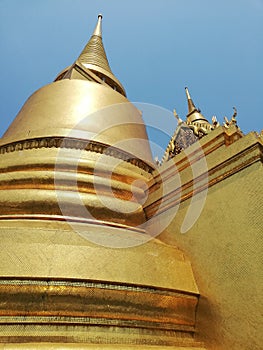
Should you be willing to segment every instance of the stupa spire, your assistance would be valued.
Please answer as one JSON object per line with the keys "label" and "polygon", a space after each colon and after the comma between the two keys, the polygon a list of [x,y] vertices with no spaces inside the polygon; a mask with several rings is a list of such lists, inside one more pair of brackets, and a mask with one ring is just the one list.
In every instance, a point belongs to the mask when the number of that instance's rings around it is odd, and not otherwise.
{"label": "stupa spire", "polygon": [[85,66],[90,65],[98,66],[99,67],[111,73],[112,73],[107,57],[104,47],[102,39],[102,16],[103,15],[99,14],[97,23],[93,33],[89,41],[86,46],[85,46],[78,59],[79,62]]}
{"label": "stupa spire", "polygon": [[107,57],[104,47],[102,37],[102,20],[103,16],[99,14],[96,26],[87,44],[82,51],[77,59],[72,66],[66,69],[59,74],[56,80],[67,79],[85,79],[97,82],[112,88],[120,93],[126,97],[125,91],[122,85],[112,72]]}

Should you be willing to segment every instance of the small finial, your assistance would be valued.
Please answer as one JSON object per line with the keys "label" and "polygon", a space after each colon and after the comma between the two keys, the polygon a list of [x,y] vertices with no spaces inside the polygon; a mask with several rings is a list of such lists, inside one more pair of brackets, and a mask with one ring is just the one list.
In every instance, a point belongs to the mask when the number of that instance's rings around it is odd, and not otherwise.
{"label": "small finial", "polygon": [[230,122],[226,116],[224,116],[224,121],[225,119],[224,126],[225,128],[229,128],[230,124]]}
{"label": "small finial", "polygon": [[185,89],[188,101],[189,100],[191,100],[191,97],[189,92],[188,87],[185,87]]}
{"label": "small finial", "polygon": [[188,87],[185,87],[185,90],[188,102],[188,115],[194,112],[195,111],[199,112],[195,106],[193,101],[192,100],[192,99],[189,92]]}
{"label": "small finial", "polygon": [[237,109],[234,105],[233,109],[234,111],[232,118],[235,118],[237,114]]}
{"label": "small finial", "polygon": [[219,125],[220,127],[220,123],[218,121],[216,116],[214,116],[216,115],[212,116],[212,123],[214,128],[218,127]]}
{"label": "small finial", "polygon": [[176,109],[174,109],[173,112],[174,115],[177,120],[178,124],[182,123],[183,121],[178,115]]}
{"label": "small finial", "polygon": [[228,128],[232,125],[233,125],[237,126],[237,122],[236,118],[237,114],[237,110],[236,107],[233,107],[234,112],[231,118],[231,120],[228,120],[228,119],[225,115],[224,120],[225,120],[224,127]]}
{"label": "small finial", "polygon": [[233,107],[234,112],[233,113],[231,120],[231,123],[235,125],[237,124],[236,115],[237,117],[237,111],[236,107]]}
{"label": "small finial", "polygon": [[98,15],[98,19],[101,18],[102,19],[104,17],[102,16],[104,15],[100,14]]}

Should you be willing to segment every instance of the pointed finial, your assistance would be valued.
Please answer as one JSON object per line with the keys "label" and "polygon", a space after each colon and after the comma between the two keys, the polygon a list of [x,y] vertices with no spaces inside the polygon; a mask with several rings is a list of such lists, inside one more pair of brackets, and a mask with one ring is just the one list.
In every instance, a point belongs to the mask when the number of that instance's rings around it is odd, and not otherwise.
{"label": "pointed finial", "polygon": [[174,109],[173,112],[174,115],[177,120],[178,124],[180,124],[184,121],[178,116],[176,109]]}
{"label": "pointed finial", "polygon": [[189,87],[185,87],[186,95],[187,95],[187,99],[190,100],[191,98],[188,88]]}
{"label": "pointed finial", "polygon": [[190,114],[197,110],[191,98],[189,91],[187,87],[185,87],[185,90],[188,102],[188,114]]}
{"label": "pointed finial", "polygon": [[102,18],[103,18],[102,14],[99,14],[98,16],[98,20],[95,28],[93,34],[94,35],[102,37]]}

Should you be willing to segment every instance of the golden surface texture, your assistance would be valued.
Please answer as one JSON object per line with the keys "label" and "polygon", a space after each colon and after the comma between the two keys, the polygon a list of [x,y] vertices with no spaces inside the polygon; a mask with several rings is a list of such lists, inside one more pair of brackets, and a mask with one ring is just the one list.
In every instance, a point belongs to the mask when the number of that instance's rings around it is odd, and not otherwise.
{"label": "golden surface texture", "polygon": [[89,65],[89,64],[97,66],[104,69],[105,70],[111,72],[104,48],[102,44],[102,41],[100,37],[96,35],[93,35],[81,54],[78,59],[79,61],[85,65]]}
{"label": "golden surface texture", "polygon": [[[4,248],[1,252],[1,276],[34,276],[54,278],[74,278],[142,285],[174,290],[196,294],[198,291],[192,275],[190,263],[176,247],[170,247],[156,240],[147,242],[144,235],[117,227],[103,226],[89,225],[78,223],[72,227],[71,222],[54,221],[37,218],[33,219],[24,217],[11,220],[1,220],[1,241]],[[137,240],[140,245],[121,249],[111,248],[106,245],[114,233],[120,242],[133,243]],[[84,226],[96,236],[101,236],[104,240],[104,246],[94,243],[92,235],[88,236],[90,240],[76,231],[78,227]]]}
{"label": "golden surface texture", "polygon": [[[17,349],[28,350],[35,349],[52,350],[59,349],[57,350],[80,349],[89,349],[96,350],[100,349],[107,350],[135,350],[139,349],[146,350],[163,350],[164,348],[163,346],[159,346],[153,345],[155,346],[143,345],[116,345],[118,344],[110,345],[102,344],[98,346],[93,344],[83,344],[85,343],[77,344],[72,343],[70,344],[63,344],[58,343],[54,344],[49,343],[45,344],[46,343],[22,344],[10,344],[6,344],[0,345],[0,349],[5,349],[12,350]],[[198,346],[187,346],[181,345],[183,346],[169,346],[169,350],[205,350],[205,348]]]}

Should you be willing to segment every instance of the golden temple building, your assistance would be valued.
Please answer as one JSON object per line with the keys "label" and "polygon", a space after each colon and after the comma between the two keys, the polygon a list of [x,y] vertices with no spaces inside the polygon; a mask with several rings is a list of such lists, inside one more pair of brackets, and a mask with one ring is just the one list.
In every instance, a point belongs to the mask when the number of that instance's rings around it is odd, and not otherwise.
{"label": "golden temple building", "polygon": [[263,293],[262,272],[262,231],[263,184],[262,167],[263,135],[254,132],[244,135],[237,125],[236,110],[229,121],[226,117],[222,126],[213,116],[211,123],[196,107],[187,88],[188,114],[184,122],[174,113],[179,123],[158,165],[153,159],[142,113],[127,99],[124,87],[111,71],[103,45],[101,28],[102,16],[98,15],[97,25],[88,43],[74,63],[62,71],[52,83],[39,89],[26,102],[0,141],[0,229],[1,241],[0,262],[0,349],[137,349],[218,350],[235,349],[260,350],[263,343],[261,301]]}

